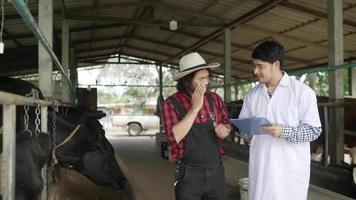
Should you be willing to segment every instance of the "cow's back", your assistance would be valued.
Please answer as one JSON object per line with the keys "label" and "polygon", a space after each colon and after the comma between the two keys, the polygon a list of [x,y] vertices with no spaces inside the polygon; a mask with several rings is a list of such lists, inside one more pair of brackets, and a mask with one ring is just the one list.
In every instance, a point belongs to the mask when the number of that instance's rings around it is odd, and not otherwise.
{"label": "cow's back", "polygon": [[20,79],[16,79],[7,77],[0,77],[0,91],[3,91],[12,93],[20,95],[25,96],[30,93],[32,89],[36,89],[39,93],[39,98],[43,100],[43,96],[39,88],[35,85],[31,83]]}

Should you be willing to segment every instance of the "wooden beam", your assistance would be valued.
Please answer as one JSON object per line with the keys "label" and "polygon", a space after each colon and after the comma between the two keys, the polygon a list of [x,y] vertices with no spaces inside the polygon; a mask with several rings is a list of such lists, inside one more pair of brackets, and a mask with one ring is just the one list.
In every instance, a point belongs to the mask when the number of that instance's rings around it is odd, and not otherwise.
{"label": "wooden beam", "polygon": [[[112,46],[108,46],[97,48],[95,49],[90,51],[86,50],[77,50],[77,53],[82,53],[93,52],[107,50],[114,50],[118,48],[126,48],[139,51],[148,52],[153,52],[151,51],[153,50],[140,47],[129,45],[122,45],[116,46],[118,45],[114,45]],[[162,56],[169,57],[172,55],[170,54],[166,54],[168,53],[155,51],[152,53]]]}
{"label": "wooden beam", "polygon": [[11,40],[19,47],[23,47],[23,46],[17,39],[17,38],[11,36],[5,28],[3,28],[3,32],[6,34],[5,41],[8,37],[12,38],[9,40]]}
{"label": "wooden beam", "polygon": [[[119,36],[119,38],[122,38],[129,37],[132,39],[134,39],[161,45],[168,47],[174,48],[181,49],[181,50],[186,48],[185,46],[179,45],[172,43],[165,42],[155,39],[139,36],[134,35],[130,37],[131,36],[128,35],[124,36]],[[86,40],[82,40],[82,41],[78,43],[77,42],[74,44],[83,44],[91,42],[103,42],[113,40],[117,38],[112,38],[110,37],[105,39],[103,38],[96,40],[92,41]],[[221,53],[216,53],[205,50],[199,49],[198,51],[203,54],[204,54],[216,57],[223,57],[223,54]],[[232,62],[233,61],[241,63],[250,64],[249,60],[247,60],[236,58],[232,58]]]}
{"label": "wooden beam", "polygon": [[162,64],[164,64],[171,61],[176,59],[183,55],[200,47],[204,45],[214,39],[218,37],[223,33],[224,29],[225,28],[229,28],[233,29],[236,25],[243,23],[267,11],[276,5],[285,0],[271,0],[259,6],[245,14],[233,20],[226,25],[222,28],[218,29],[207,36],[203,38],[189,47],[164,61]]}
{"label": "wooden beam", "polygon": [[[245,24],[240,26],[243,29],[253,31],[257,31],[260,33],[264,33],[264,34],[272,36],[273,38],[280,39],[290,40],[296,43],[301,43],[318,49],[322,48],[323,49],[328,49],[328,46],[326,45],[320,44],[320,42],[318,42],[308,41],[307,39],[295,37],[293,36],[287,36],[280,33],[265,29],[265,28],[256,27],[255,25],[249,25]],[[312,65],[317,64],[310,61],[286,55],[286,59],[303,63],[307,65]],[[346,53],[350,56],[356,56],[356,53],[355,53],[351,51],[346,51]]]}
{"label": "wooden beam", "polygon": [[[102,22],[114,22],[118,24],[127,25],[153,26],[151,25],[156,26],[168,27],[169,25],[169,20],[150,20],[134,19],[130,19],[118,17],[106,16],[97,16],[97,17],[74,14],[72,14],[68,16],[69,21],[70,20],[77,21],[81,21]],[[195,23],[190,21],[179,21],[179,26],[182,27],[211,27],[215,28],[224,26],[220,23],[204,22]]]}
{"label": "wooden beam", "polygon": [[[130,8],[136,8],[145,7],[151,5],[152,5],[153,1],[146,0],[140,1],[141,0],[129,1],[125,1],[119,0],[121,1],[116,1],[116,3],[106,4],[102,4],[95,6],[98,8],[96,9],[101,11],[106,10],[120,9],[124,10]],[[94,5],[88,5],[90,6],[85,6],[74,8],[68,8],[68,13],[79,13],[83,12],[87,13],[89,11],[87,10],[92,10],[93,6]]]}
{"label": "wooden beam", "polygon": [[[294,10],[298,11],[305,14],[305,13],[322,20],[327,21],[328,19],[328,14],[311,8],[291,2],[292,1],[287,2],[283,2],[278,5],[281,6]],[[356,28],[356,22],[351,20],[343,19],[343,23],[351,27]],[[355,7],[356,7],[356,4],[353,5],[343,9],[343,11],[346,11]]]}
{"label": "wooden beam", "polygon": [[176,5],[166,4],[168,3],[163,3],[163,1],[159,2],[154,3],[154,7],[167,11],[173,12],[173,16],[175,15],[180,16],[178,15],[191,16],[201,19],[212,20],[223,24],[225,21],[225,19],[221,17],[209,15],[202,13],[197,10],[195,10],[185,7],[180,7]]}

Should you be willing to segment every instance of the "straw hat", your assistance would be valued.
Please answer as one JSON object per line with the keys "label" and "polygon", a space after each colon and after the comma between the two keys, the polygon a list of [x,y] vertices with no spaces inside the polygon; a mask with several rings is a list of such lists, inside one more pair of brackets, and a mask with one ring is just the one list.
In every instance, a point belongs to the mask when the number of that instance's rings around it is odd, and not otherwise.
{"label": "straw hat", "polygon": [[220,64],[215,62],[216,63],[211,63],[207,64],[205,60],[196,52],[193,52],[182,57],[179,62],[179,72],[173,75],[173,80],[176,81],[185,76],[195,71],[208,68],[212,68],[210,69],[216,68],[220,66]]}

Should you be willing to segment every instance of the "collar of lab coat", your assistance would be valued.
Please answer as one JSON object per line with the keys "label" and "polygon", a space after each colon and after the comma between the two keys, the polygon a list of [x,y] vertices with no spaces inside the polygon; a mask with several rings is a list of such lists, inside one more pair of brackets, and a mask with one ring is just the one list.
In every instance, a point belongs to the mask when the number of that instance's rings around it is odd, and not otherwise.
{"label": "collar of lab coat", "polygon": [[[284,86],[288,87],[290,84],[290,76],[284,71],[282,71],[283,75],[279,83],[278,82],[278,86],[281,85],[279,86]],[[262,87],[266,89],[267,90],[266,84],[265,83],[261,83],[260,82],[259,87]]]}

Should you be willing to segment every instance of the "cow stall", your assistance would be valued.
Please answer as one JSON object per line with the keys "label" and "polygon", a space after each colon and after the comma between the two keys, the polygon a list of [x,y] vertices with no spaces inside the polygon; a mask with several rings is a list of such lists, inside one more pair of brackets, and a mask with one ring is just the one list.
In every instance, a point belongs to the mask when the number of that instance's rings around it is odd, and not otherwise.
{"label": "cow stall", "polygon": [[49,184],[48,189],[48,200],[64,199],[77,200],[86,200],[109,199],[115,199],[130,200],[135,199],[133,192],[130,186],[126,187],[123,191],[116,191],[112,189],[104,187],[99,186],[95,184],[87,178],[79,173],[75,171],[62,168],[60,168],[58,172],[58,180],[54,183]]}
{"label": "cow stall", "polygon": [[[55,197],[59,193],[68,195],[65,199],[74,199],[71,194],[66,192],[68,187],[63,187],[69,185],[77,191],[75,199],[88,199],[90,198],[77,196],[81,183],[77,181],[86,179],[75,178],[76,182],[70,185],[70,180],[78,175],[66,175],[73,172],[64,173],[65,170],[61,169],[57,171],[59,175],[63,175],[58,183],[47,183],[47,177],[45,176],[41,178],[37,177],[34,177],[30,170],[27,174],[17,175],[15,180],[16,161],[16,153],[19,153],[16,147],[16,137],[20,134],[15,134],[17,130],[16,127],[16,105],[35,105],[38,107],[43,105],[46,106],[51,105],[51,102],[46,102],[38,99],[34,100],[29,100],[20,96],[16,95],[7,99],[0,99],[0,103],[4,105],[3,109],[4,131],[3,137],[4,149],[2,159],[3,163],[2,167],[4,168],[3,172],[2,190],[3,192],[2,199],[34,199],[34,194],[40,193],[42,189],[42,185],[44,186],[42,194],[39,198],[44,199],[48,199],[48,197]],[[63,83],[70,90],[74,93],[74,88],[69,79],[67,73],[67,69],[63,68],[52,48],[50,37],[47,39],[36,23],[24,1],[12,0],[11,2],[30,29],[38,39],[41,44],[39,48],[43,47],[62,75],[68,82]],[[55,133],[56,117],[53,117],[52,138],[53,141],[52,158],[54,162],[50,167],[52,172],[56,170],[53,170],[54,166],[61,163],[61,158],[63,162],[63,157],[56,156],[56,151],[57,147],[61,147],[63,150],[63,145],[68,142],[69,144],[73,135],[77,135],[88,131],[80,130],[82,126],[79,123],[74,130],[69,129],[64,132],[72,132],[68,137],[64,138],[65,140],[59,144],[55,143],[56,136]],[[36,115],[44,119],[40,121],[37,117],[36,119],[36,132],[41,137],[42,132],[47,133],[47,107],[43,107],[41,115],[37,114],[37,108],[36,111]],[[84,190],[87,190],[86,194],[90,194],[89,190],[97,192],[90,196],[96,199],[101,195],[102,191],[95,188],[94,184],[90,185],[88,180]],[[31,191],[33,194],[18,194],[17,190],[22,188],[31,187],[32,181],[34,186],[36,186],[35,191]],[[29,183],[24,183],[17,186],[15,181],[19,177],[31,180]],[[73,166],[71,162],[72,157],[65,155],[68,162],[63,165],[69,168]],[[100,180],[100,175],[85,174],[95,180]],[[46,68],[51,69],[48,74],[52,74],[51,64]],[[50,94],[49,90],[45,90],[46,96]],[[1,97],[6,97],[5,93],[1,93]],[[56,112],[52,110],[53,116],[56,116]],[[44,84],[50,88],[52,84]],[[42,78],[47,78],[52,76],[42,76]],[[29,149],[26,153],[30,154],[32,153]],[[63,119],[61,123],[68,123]],[[42,169],[47,172],[46,166]],[[40,69],[40,74],[45,74]],[[26,157],[20,152],[21,157]],[[38,125],[42,126],[40,131]],[[37,144],[40,149],[41,144]],[[86,164],[90,166],[90,161]],[[99,137],[99,134],[93,141]],[[107,149],[103,148],[103,152]],[[28,126],[28,117],[27,119],[27,124]],[[39,85],[41,86],[41,80]],[[64,91],[66,91],[63,85]],[[25,151],[27,149],[21,149]]]}
{"label": "cow stall", "polygon": [[0,103],[3,107],[3,113],[2,120],[3,118],[2,139],[3,143],[2,144],[3,147],[1,157],[1,190],[2,198],[11,200],[15,198],[15,187],[16,149],[16,105],[35,105],[39,108],[40,106],[41,118],[41,128],[37,123],[36,129],[39,131],[47,133],[47,117],[43,117],[47,115],[47,107],[53,103],[33,98],[26,98],[22,97],[22,96],[0,91]]}
{"label": "cow stall", "polygon": [[[49,137],[49,135],[56,137],[55,132],[56,128],[50,127],[51,123],[47,124],[47,112],[53,116],[54,110],[48,110],[46,107],[54,103],[40,100],[38,94],[33,98],[25,97],[0,91],[0,103],[3,104],[3,126],[2,130],[3,134],[2,177],[2,198],[7,199],[29,198],[29,193],[24,194],[21,188],[34,189],[38,189],[31,192],[38,194],[42,191],[42,199],[59,199],[64,199],[62,197],[73,199],[115,199],[119,197],[122,199],[136,199],[130,184],[128,182],[123,189],[115,190],[108,187],[99,187],[87,178],[72,169],[72,166],[68,165],[63,157],[68,156],[59,152],[62,150],[57,148],[68,145],[70,140],[80,141],[72,138],[75,134],[81,134],[76,127],[69,135],[63,137],[62,133],[63,126],[63,122],[61,118],[48,118],[59,121],[52,126],[58,124],[57,130],[58,142],[53,140],[53,147],[47,151],[36,151],[44,145],[50,147],[52,144],[42,142],[50,140],[42,140],[42,137]],[[50,182],[48,181],[46,173],[43,172],[41,180],[31,178],[36,175],[32,169],[37,166],[26,162],[29,161],[37,163],[37,159],[31,160],[26,160],[34,154],[45,154],[45,159],[43,165],[40,165],[43,171],[49,171]],[[16,116],[16,105],[28,105],[35,106],[36,113],[27,113],[29,108],[17,106],[18,111],[24,109],[24,116]],[[85,175],[97,182],[96,176],[89,173]],[[112,174],[112,179],[120,179],[116,174]],[[96,117],[94,120],[87,122],[91,124],[95,124]],[[16,183],[19,178],[25,181],[25,182]],[[100,184],[108,185],[111,183],[99,182]],[[16,120],[24,118],[24,121],[19,120],[16,125]],[[95,153],[92,157],[88,154],[90,158],[95,159]],[[20,141],[18,149],[16,140]],[[18,160],[21,165],[15,166]],[[70,168],[68,169],[60,168],[60,166]],[[31,187],[32,185],[39,185],[35,188]],[[111,170],[112,171],[117,169],[121,171],[119,167]],[[26,179],[30,184],[26,186]],[[93,166],[90,162],[87,167]],[[116,164],[116,159],[111,160]],[[83,135],[86,139],[89,136]],[[87,168],[88,172],[93,171]],[[103,140],[108,145],[107,140]],[[16,153],[20,157],[16,158]],[[21,171],[21,167],[26,168]],[[23,139],[25,137],[31,140]],[[49,167],[45,166],[47,162]],[[97,140],[96,137],[91,139]],[[35,146],[29,145],[34,143]],[[100,146],[100,142],[96,144]],[[35,120],[35,125],[32,124]],[[41,170],[37,172],[40,174]],[[16,173],[21,172],[21,174]]]}

